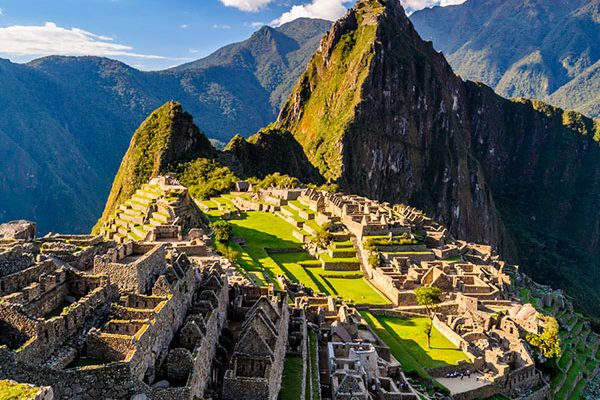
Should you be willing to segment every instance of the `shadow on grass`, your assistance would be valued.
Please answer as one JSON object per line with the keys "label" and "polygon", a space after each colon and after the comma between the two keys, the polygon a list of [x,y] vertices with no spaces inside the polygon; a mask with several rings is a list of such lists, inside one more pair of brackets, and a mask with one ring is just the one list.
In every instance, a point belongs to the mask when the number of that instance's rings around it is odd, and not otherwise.
{"label": "shadow on grass", "polygon": [[[433,368],[445,366],[450,366],[454,365],[440,359],[435,359],[431,357],[429,353],[428,354],[420,343],[414,340],[401,337],[385,319],[381,318],[376,318],[389,334],[392,337],[398,342],[417,363],[425,368]],[[418,326],[415,322],[408,319],[398,319],[398,321],[402,321],[401,325],[408,326]],[[453,351],[457,349],[449,349]]]}
{"label": "shadow on grass", "polygon": [[322,278],[326,285],[330,288],[331,292],[335,294],[337,296],[339,295],[338,291],[335,288],[329,281],[328,278],[322,276],[321,278]]}

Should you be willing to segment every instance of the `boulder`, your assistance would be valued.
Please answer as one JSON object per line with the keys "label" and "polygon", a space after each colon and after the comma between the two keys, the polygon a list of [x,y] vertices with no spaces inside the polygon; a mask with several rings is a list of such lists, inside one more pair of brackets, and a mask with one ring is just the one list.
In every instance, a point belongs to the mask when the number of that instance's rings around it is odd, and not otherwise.
{"label": "boulder", "polygon": [[35,222],[24,220],[18,220],[12,221],[0,225],[0,240],[23,240],[30,241],[35,239],[36,233],[36,226]]}

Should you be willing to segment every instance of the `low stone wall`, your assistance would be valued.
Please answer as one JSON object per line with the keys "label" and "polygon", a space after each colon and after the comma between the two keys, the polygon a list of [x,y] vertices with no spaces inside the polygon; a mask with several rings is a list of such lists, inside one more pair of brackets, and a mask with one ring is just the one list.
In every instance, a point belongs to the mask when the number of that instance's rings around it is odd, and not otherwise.
{"label": "low stone wall", "polygon": [[111,285],[107,285],[95,289],[82,298],[67,309],[60,315],[47,320],[37,321],[35,324],[35,331],[34,340],[25,345],[21,350],[16,353],[16,359],[20,362],[28,364],[39,364],[40,360],[44,360],[49,356],[70,337],[83,327],[87,320],[93,316],[97,307],[108,302],[115,300],[117,296],[117,292],[115,287]]}
{"label": "low stone wall", "polygon": [[292,235],[295,238],[304,243],[307,241],[307,236],[305,235],[301,232],[297,230],[293,230]]}
{"label": "low stone wall", "polygon": [[34,265],[21,271],[0,278],[0,296],[2,296],[18,291],[34,282],[43,274],[48,274],[57,269],[57,265],[51,260],[45,260],[40,263]]}
{"label": "low stone wall", "polygon": [[327,271],[355,271],[360,270],[360,264],[358,261],[354,262],[340,262],[338,261],[334,262],[330,262],[321,260],[322,268]]}
{"label": "low stone wall", "polygon": [[15,246],[0,253],[0,277],[2,277],[16,273],[30,266],[34,263],[33,255],[27,253],[25,249],[20,245],[15,245]]}
{"label": "low stone wall", "polygon": [[491,384],[468,391],[452,395],[452,400],[467,400],[484,399],[502,393],[503,391],[502,387],[497,384],[492,384]]}

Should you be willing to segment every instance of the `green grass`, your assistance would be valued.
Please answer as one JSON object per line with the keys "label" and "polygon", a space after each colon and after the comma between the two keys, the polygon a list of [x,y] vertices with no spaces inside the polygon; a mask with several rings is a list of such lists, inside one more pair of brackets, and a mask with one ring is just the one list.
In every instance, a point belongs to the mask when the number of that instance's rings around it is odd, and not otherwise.
{"label": "green grass", "polygon": [[380,305],[388,303],[387,299],[369,285],[364,278],[349,278],[349,276],[355,276],[358,271],[325,271],[321,268],[305,268],[299,264],[311,260],[309,253],[304,252],[291,253],[273,254],[272,257],[285,273],[288,278],[296,282],[302,282],[307,286],[319,292],[334,296],[338,296],[355,303]]}
{"label": "green grass", "polygon": [[[307,368],[307,374],[311,374],[307,376],[307,385],[305,400],[320,400],[320,387],[319,362],[316,356],[317,352],[318,340],[316,335],[314,331],[309,331],[308,356],[308,362],[309,368]],[[309,377],[312,382],[312,393],[309,393],[310,388],[309,381]]]}
{"label": "green grass", "polygon": [[13,382],[6,380],[0,380],[0,399],[7,400],[22,400],[34,398],[36,394],[40,391],[40,388],[32,387],[22,384]]}
{"label": "green grass", "polygon": [[302,374],[303,370],[302,357],[296,355],[286,356],[284,367],[281,389],[279,393],[278,400],[296,400],[301,398],[302,390]]}
{"label": "green grass", "polygon": [[[244,239],[245,243],[241,246],[232,243],[233,249],[238,252],[237,260],[242,268],[253,275],[258,284],[267,284],[263,273],[268,275],[273,283],[276,283],[275,276],[279,274],[284,274],[292,281],[301,282],[319,292],[340,297],[356,303],[377,304],[388,304],[387,299],[369,285],[364,278],[349,279],[348,276],[356,275],[357,271],[324,271],[320,268],[304,268],[300,263],[309,263],[317,267],[321,264],[300,248],[302,243],[292,236],[293,227],[273,214],[261,212],[249,212],[241,219],[231,220],[233,235]],[[264,248],[281,249],[296,248],[297,252],[289,253],[269,254]]]}
{"label": "green grass", "polygon": [[370,325],[379,332],[386,332],[382,338],[390,348],[396,349],[395,356],[407,372],[418,371],[422,368],[432,368],[453,365],[462,360],[468,360],[466,355],[443,336],[437,329],[433,328],[431,338],[431,349],[427,345],[427,337],[425,330],[429,318],[400,318],[377,316],[368,313],[361,313]]}

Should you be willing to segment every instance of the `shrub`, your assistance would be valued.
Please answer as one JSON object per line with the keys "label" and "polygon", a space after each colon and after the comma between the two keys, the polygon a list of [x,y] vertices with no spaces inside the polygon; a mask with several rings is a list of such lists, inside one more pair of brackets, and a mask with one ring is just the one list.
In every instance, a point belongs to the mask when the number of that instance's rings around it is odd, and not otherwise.
{"label": "shrub", "polygon": [[228,192],[238,179],[230,169],[213,160],[201,158],[191,162],[180,165],[178,169],[180,170],[178,177],[181,183],[188,188],[191,195],[196,198],[205,199],[219,195]]}
{"label": "shrub", "polygon": [[283,175],[278,172],[268,175],[255,186],[260,189],[275,188],[282,188],[289,189],[298,187],[300,182],[297,178],[287,175]]}
{"label": "shrub", "polygon": [[540,353],[545,359],[550,359],[558,357],[561,353],[558,323],[554,317],[546,315],[541,315],[540,319],[545,323],[541,334],[526,334],[526,341]]}
{"label": "shrub", "polygon": [[329,224],[321,226],[317,229],[316,236],[312,240],[313,243],[317,245],[318,248],[323,249],[327,248],[330,244],[332,240],[332,235],[330,231],[329,232],[330,226]]}
{"label": "shrub", "polygon": [[372,252],[369,257],[369,264],[374,268],[380,268],[381,264],[381,259],[379,253],[376,252]]}
{"label": "shrub", "polygon": [[226,258],[231,262],[235,262],[236,261],[239,254],[239,253],[232,248],[228,246],[224,246],[221,250],[222,255]]}
{"label": "shrub", "polygon": [[232,225],[226,221],[221,220],[215,222],[211,224],[211,228],[213,229],[215,240],[221,243],[228,243],[231,237],[232,231]]}

